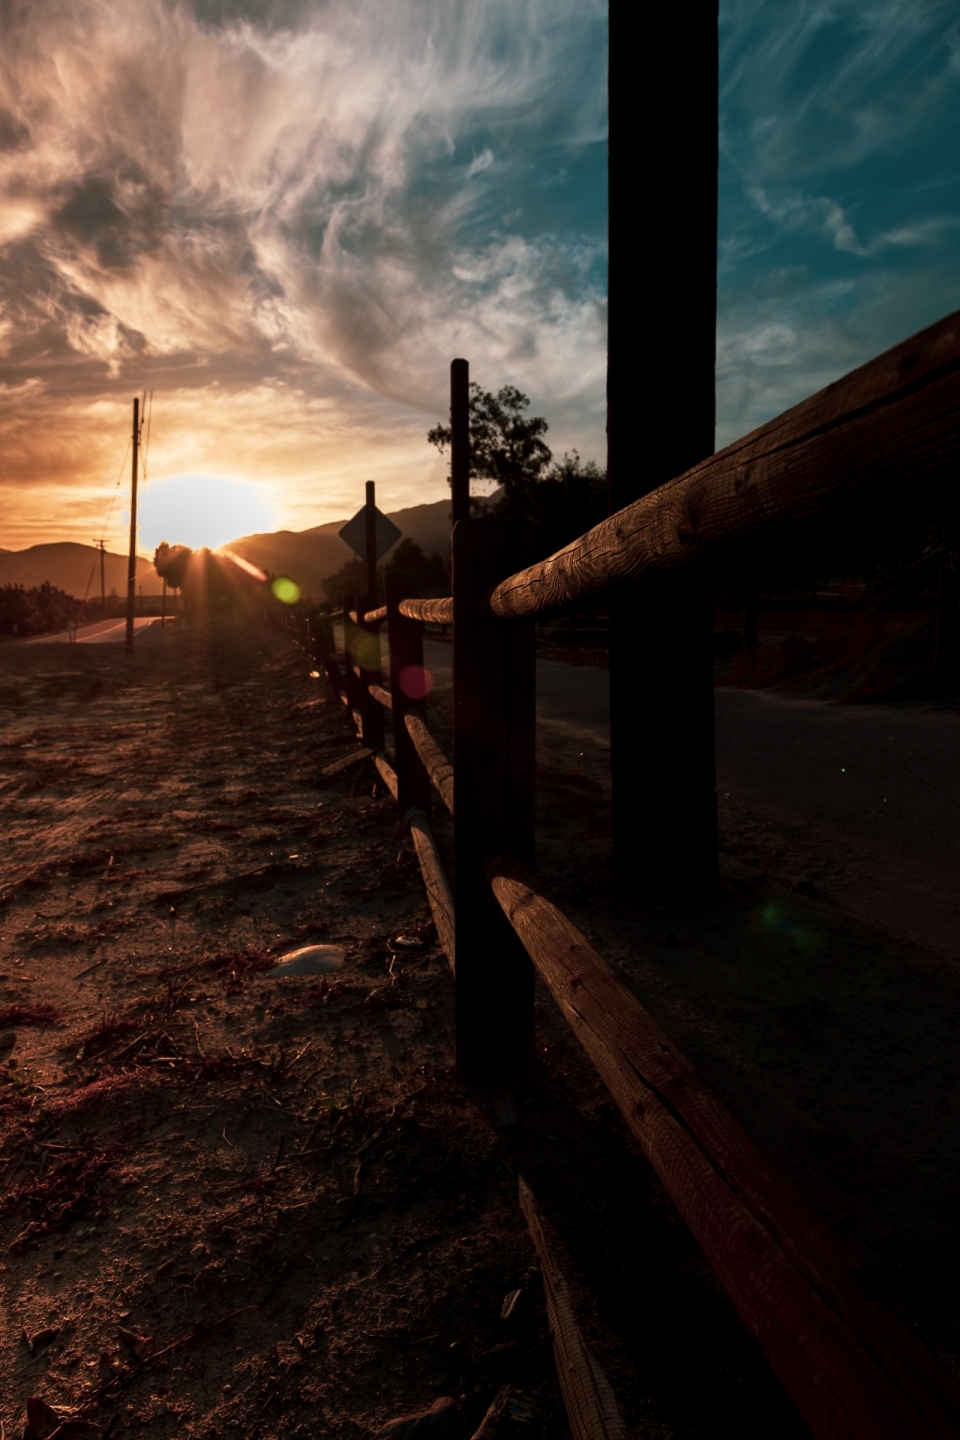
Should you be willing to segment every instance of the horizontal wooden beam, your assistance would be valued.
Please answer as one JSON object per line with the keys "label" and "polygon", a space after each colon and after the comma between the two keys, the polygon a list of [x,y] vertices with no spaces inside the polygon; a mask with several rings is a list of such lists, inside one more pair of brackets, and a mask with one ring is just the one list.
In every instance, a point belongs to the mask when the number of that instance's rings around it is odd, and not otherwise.
{"label": "horizontal wooden beam", "polygon": [[439,599],[406,599],[400,602],[399,608],[401,613],[409,618],[428,623],[453,624],[453,600],[451,596]]}
{"label": "horizontal wooden beam", "polygon": [[489,596],[489,608],[502,619],[519,619],[561,609],[622,584],[701,560],[722,543],[752,541],[778,527],[818,515],[854,496],[908,495],[917,487],[955,477],[960,458],[960,310],[861,367],[617,513],[551,557],[500,582]]}
{"label": "horizontal wooden beam", "polygon": [[406,729],[429,776],[450,814],[454,815],[454,771],[453,766],[436,743],[422,719],[415,714],[409,713],[405,716]]}
{"label": "horizontal wooden beam", "polygon": [[373,699],[379,703],[385,709],[392,712],[393,702],[390,693],[378,685],[373,684],[368,687],[369,693]]}
{"label": "horizontal wooden beam", "polygon": [[707,1086],[671,1040],[573,924],[513,861],[495,858],[487,866],[492,890],[558,1005],[599,1072],[690,1229],[814,1435],[835,1440],[881,1440],[960,1435],[960,1388],[921,1344],[859,1287],[856,1266],[820,1219]]}
{"label": "horizontal wooden beam", "polygon": [[521,1175],[519,1179],[519,1201],[539,1259],[547,1314],[552,1334],[557,1374],[572,1435],[580,1440],[624,1440],[624,1429],[615,1397],[604,1373],[585,1344],[578,1325],[568,1284],[557,1263],[543,1228],[537,1203],[527,1182]]}
{"label": "horizontal wooden beam", "polygon": [[454,901],[427,815],[421,810],[413,808],[406,817],[418,858],[425,888],[440,945],[454,974],[456,970],[455,925]]}
{"label": "horizontal wooden beam", "polygon": [[382,780],[395,802],[398,797],[398,783],[396,773],[384,755],[377,750],[373,755],[375,766]]}

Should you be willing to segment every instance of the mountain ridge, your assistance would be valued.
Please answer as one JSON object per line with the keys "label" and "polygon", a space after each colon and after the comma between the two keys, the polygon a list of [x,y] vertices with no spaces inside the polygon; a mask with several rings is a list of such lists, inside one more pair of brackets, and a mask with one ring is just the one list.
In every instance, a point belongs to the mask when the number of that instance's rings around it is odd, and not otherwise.
{"label": "mountain ridge", "polygon": [[[218,548],[231,551],[270,573],[289,575],[305,592],[321,597],[323,580],[341,568],[354,552],[337,535],[347,517],[299,531],[283,530],[253,534],[233,540]],[[66,541],[41,543],[18,551],[0,548],[0,585],[17,584],[29,589],[46,582],[78,598],[97,598],[100,592],[99,551],[95,546]],[[450,540],[450,499],[440,499],[388,513],[403,535],[421,546],[428,556],[437,552],[447,559]],[[105,591],[125,595],[127,583],[127,556],[105,551]],[[149,558],[137,556],[137,583],[145,594],[159,594],[163,586]]]}

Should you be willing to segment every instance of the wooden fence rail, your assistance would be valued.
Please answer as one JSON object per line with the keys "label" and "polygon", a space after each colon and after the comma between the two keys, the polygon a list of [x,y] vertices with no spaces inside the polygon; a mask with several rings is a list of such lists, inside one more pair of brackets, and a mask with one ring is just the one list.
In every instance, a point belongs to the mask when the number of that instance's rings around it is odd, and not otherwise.
{"label": "wooden fence rail", "polygon": [[[532,1046],[534,969],[540,975],[726,1289],[812,1431],[823,1440],[900,1440],[906,1437],[960,1437],[960,1386],[904,1327],[865,1294],[855,1266],[817,1216],[679,1053],[671,1040],[533,879],[534,618],[698,562],[730,541],[752,542],[772,529],[822,513],[846,496],[881,496],[895,506],[897,488],[932,484],[960,466],[960,311],[912,338],[612,517],[545,561],[511,574],[508,528],[461,518],[453,529],[453,598],[419,599],[411,577],[387,577],[387,605],[345,599],[343,680],[326,631],[313,632],[313,651],[351,711],[412,836],[441,945],[456,972],[457,1069],[464,1080],[493,1086],[509,1084],[522,1073]],[[422,624],[453,624],[454,752],[452,765],[430,734],[415,676],[423,673]],[[455,902],[429,823],[431,781],[454,819]],[[379,628],[387,620],[391,688],[381,685]],[[396,768],[382,754],[384,715],[391,715]],[[463,455],[453,457],[463,490]]]}
{"label": "wooden fence rail", "polygon": [[551,557],[503,580],[492,591],[487,604],[500,619],[524,620],[596,598],[614,586],[692,564],[722,544],[757,540],[775,528],[816,515],[852,496],[870,505],[875,497],[894,507],[913,487],[955,479],[960,459],[960,310],[861,367],[617,513]]}

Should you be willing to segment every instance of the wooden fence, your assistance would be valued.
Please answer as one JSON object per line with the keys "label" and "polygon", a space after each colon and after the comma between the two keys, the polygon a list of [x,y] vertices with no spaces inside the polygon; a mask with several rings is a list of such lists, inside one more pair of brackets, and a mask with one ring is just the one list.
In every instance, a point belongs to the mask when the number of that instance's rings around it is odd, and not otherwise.
{"label": "wooden fence", "polygon": [[[815,1436],[869,1440],[960,1435],[960,1387],[915,1338],[863,1290],[855,1265],[807,1203],[768,1159],[589,942],[539,887],[532,873],[534,812],[535,618],[592,602],[643,606],[644,582],[671,571],[700,586],[705,563],[730,541],[756,543],[786,525],[829,513],[842,502],[895,509],[900,496],[960,479],[960,311],[922,332],[621,511],[541,563],[514,571],[509,532],[492,522],[466,519],[465,424],[454,428],[453,597],[420,600],[411,576],[387,573],[385,605],[365,596],[343,602],[344,656],[337,658],[329,618],[307,623],[301,638],[345,704],[412,834],[441,944],[455,973],[457,1067],[464,1081],[491,1087],[509,1085],[521,1075],[532,1051],[535,970],[548,988],[742,1316]],[[444,756],[427,729],[421,684],[423,623],[453,625],[453,763]],[[430,827],[431,788],[454,817],[455,902]],[[452,414],[463,409],[467,367],[455,361]],[[389,641],[389,690],[381,674],[380,631],[385,622]],[[386,712],[392,716],[393,763],[383,754]]]}

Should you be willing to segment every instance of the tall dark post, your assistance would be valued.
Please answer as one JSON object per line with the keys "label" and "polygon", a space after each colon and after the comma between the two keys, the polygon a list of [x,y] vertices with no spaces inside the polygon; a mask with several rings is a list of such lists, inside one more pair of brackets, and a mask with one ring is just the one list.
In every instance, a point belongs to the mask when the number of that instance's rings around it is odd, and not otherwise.
{"label": "tall dark post", "polygon": [[351,708],[359,708],[359,681],[355,667],[357,645],[355,635],[357,628],[351,618],[357,599],[351,595],[343,595],[342,600],[342,620],[344,651],[344,685]]}
{"label": "tall dark post", "polygon": [[533,622],[501,624],[484,612],[482,602],[486,590],[517,568],[518,553],[509,546],[510,534],[495,521],[475,520],[456,524],[453,535],[454,638],[453,642],[455,811],[454,832],[456,895],[456,1059],[458,1074],[467,1083],[496,1087],[514,1084],[526,1068],[532,1048],[534,984],[530,959],[493,896],[485,872],[485,859],[503,853],[531,866],[534,842],[535,651]]}
{"label": "tall dark post", "polygon": [[[644,47],[656,58],[662,82],[637,97],[633,6],[610,0],[610,77],[608,459],[611,508],[614,512],[687,469],[714,451],[718,122],[718,0],[692,0],[685,6],[658,6],[645,13]],[[712,655],[712,591],[708,575],[685,572],[626,592],[611,608],[611,751],[614,863],[620,895],[649,894],[664,900],[701,898],[716,886],[717,858]],[[643,148],[642,192],[661,237],[651,264],[639,266],[636,257],[637,147],[642,134],[656,134],[656,143]]]}
{"label": "tall dark post", "polygon": [[419,596],[416,573],[387,569],[383,575],[386,600],[395,767],[398,779],[398,808],[403,816],[413,805],[430,813],[430,783],[423,765],[406,729],[404,718],[409,712],[425,718],[424,700],[423,625],[400,614],[400,600]]}
{"label": "tall dark post", "polygon": [[948,563],[940,571],[938,576],[937,599],[935,622],[935,648],[934,663],[935,681],[941,690],[949,691],[955,686],[957,671],[958,607],[958,572]]}
{"label": "tall dark post", "polygon": [[162,598],[161,621],[161,627],[165,626],[166,606],[166,602],[167,582],[164,576],[162,587]]}
{"label": "tall dark post", "polygon": [[381,705],[370,693],[369,686],[382,686],[380,621],[366,622],[363,617],[367,611],[378,608],[376,594],[356,597],[358,623],[354,631],[359,684],[359,709],[362,717],[363,737],[364,744],[381,751],[384,745],[384,711]]}
{"label": "tall dark post", "polygon": [[367,576],[367,593],[371,608],[377,608],[376,596],[378,591],[377,574],[376,508],[375,499],[375,482],[369,481],[366,484],[365,524],[365,537]]}
{"label": "tall dark post", "polygon": [[758,640],[758,603],[759,599],[756,581],[748,576],[744,594],[744,636],[743,647],[745,654],[751,657],[755,656]]}
{"label": "tall dark post", "polygon": [[128,567],[127,603],[125,645],[126,654],[133,653],[134,617],[136,590],[137,480],[139,440],[139,401],[136,397],[133,402],[131,503],[130,514],[130,533]]}
{"label": "tall dark post", "polygon": [[100,555],[101,602],[101,610],[105,615],[105,542],[102,538],[99,543]]}
{"label": "tall dark post", "polygon": [[452,498],[452,525],[470,519],[469,491],[470,465],[469,416],[469,365],[466,359],[453,359],[450,366],[451,464]]}

